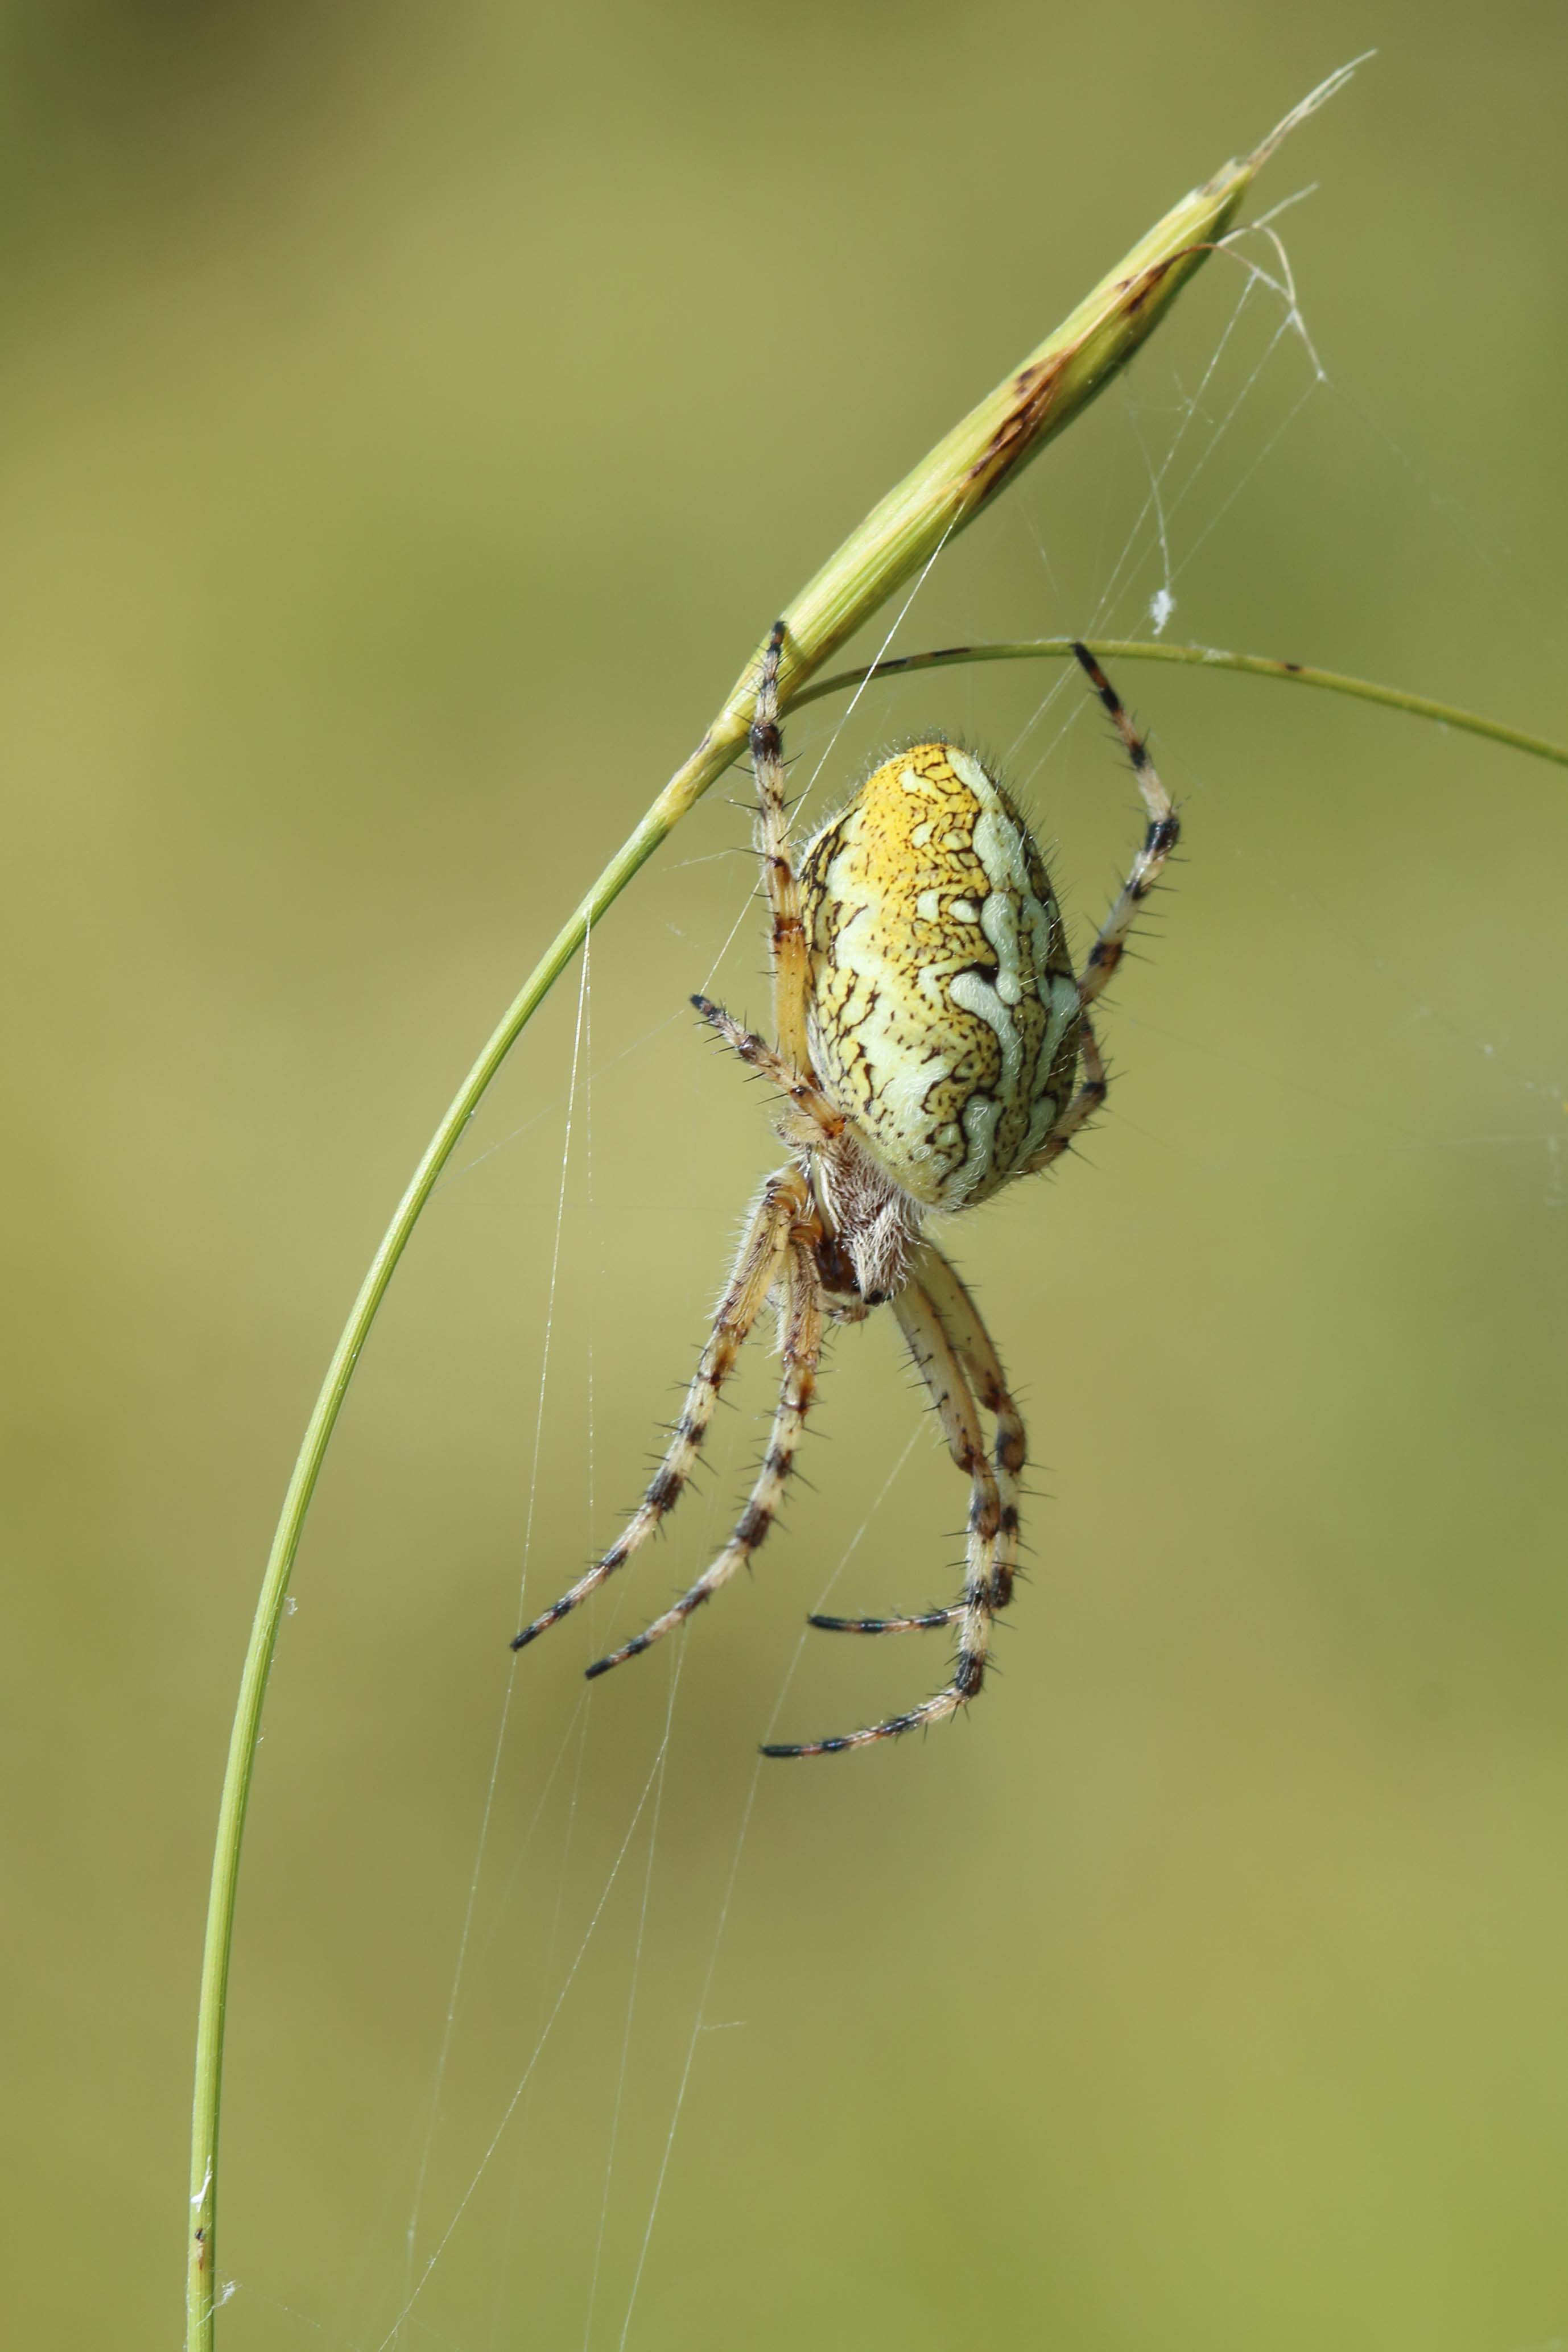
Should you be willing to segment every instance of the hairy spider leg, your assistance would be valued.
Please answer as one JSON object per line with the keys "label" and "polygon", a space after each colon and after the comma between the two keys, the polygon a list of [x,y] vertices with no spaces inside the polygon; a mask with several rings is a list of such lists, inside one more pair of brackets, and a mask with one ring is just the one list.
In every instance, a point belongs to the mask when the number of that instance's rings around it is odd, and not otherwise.
{"label": "hairy spider leg", "polygon": [[891,1303],[914,1361],[943,1427],[953,1461],[972,1480],[964,1592],[951,1611],[932,1615],[936,1622],[958,1622],[960,1630],[952,1679],[943,1689],[909,1711],[853,1733],[805,1743],[768,1743],[761,1751],[767,1757],[787,1759],[847,1752],[943,1720],[963,1707],[982,1688],[993,1619],[1002,1510],[997,1480],[984,1444],[978,1407],[963,1365],[934,1304],[920,1280],[911,1278]]}
{"label": "hairy spider leg", "polygon": [[1121,961],[1138,908],[1153,888],[1180,835],[1180,821],[1149,756],[1146,744],[1133,728],[1118,696],[1095,659],[1081,644],[1075,646],[1076,655],[1111,719],[1135,773],[1149,817],[1148,828],[1129,873],[1088,956],[1077,986],[1082,1015],[1080,1044],[1082,1077],[1080,1085],[1022,1171],[1025,1175],[1042,1171],[1062,1155],[1089,1119],[1102,1107],[1109,1090],[1105,1063],[1088,1009],[1105,988]]}
{"label": "hairy spider leg", "polygon": [[1045,1170],[1068,1150],[1079,1130],[1102,1107],[1109,1092],[1108,1076],[1098,1036],[1087,1012],[1080,1021],[1079,1047],[1082,1072],[1081,1082],[1043,1140],[1026,1163],[1022,1174],[1033,1174]]}
{"label": "hairy spider leg", "polygon": [[[997,1550],[993,1581],[995,1609],[1005,1608],[1012,1597],[1019,1528],[1019,1484],[1026,1458],[1026,1433],[995,1349],[974,1301],[949,1260],[931,1242],[921,1243],[912,1261],[912,1276],[928,1296],[949,1342],[967,1375],[974,1401],[995,1419],[993,1456],[999,1504]],[[967,1604],[963,1601],[912,1615],[875,1618],[843,1618],[813,1612],[807,1622],[822,1630],[868,1635],[938,1629],[962,1619]]]}
{"label": "hairy spider leg", "polygon": [[1026,1433],[996,1349],[972,1295],[942,1252],[928,1240],[921,1245],[913,1263],[914,1276],[931,1301],[950,1341],[969,1375],[978,1404],[994,1417],[995,1430],[993,1455],[999,1498],[999,1539],[994,1582],[995,1609],[1005,1608],[1011,1598],[1017,1557],[1020,1483],[1027,1456]]}
{"label": "hairy spider leg", "polygon": [[794,1109],[809,1124],[801,1139],[806,1142],[837,1139],[848,1123],[814,1078],[785,1061],[759,1037],[742,1027],[722,1008],[699,993],[689,1000],[700,1015],[742,1059],[777,1087]]}
{"label": "hairy spider leg", "polygon": [[806,1021],[809,967],[798,880],[788,850],[788,815],[778,710],[778,674],[786,625],[782,619],[773,625],[763,655],[750,736],[750,746],[758,793],[756,845],[762,862],[771,913],[770,956],[773,974],[774,1029],[777,1050],[783,1060],[801,1074],[811,1072]]}
{"label": "hairy spider leg", "polygon": [[823,1340],[824,1314],[821,1286],[807,1248],[797,1241],[790,1245],[785,1278],[786,1297],[782,1349],[784,1375],[768,1444],[748,1500],[727,1544],[702,1577],[642,1632],[585,1670],[591,1679],[643,1653],[693,1613],[752,1559],[777,1517],[801,1433],[815,1393]]}
{"label": "hairy spider leg", "polygon": [[791,1169],[770,1177],[754,1211],[665,1455],[623,1533],[595,1565],[512,1641],[513,1650],[523,1648],[581,1604],[630,1558],[674,1507],[694,1470],[722,1387],[773,1286],[790,1246],[791,1230],[806,1207],[806,1189],[801,1177]]}
{"label": "hairy spider leg", "polygon": [[1145,837],[1134,857],[1127,877],[1088,957],[1079,984],[1079,1004],[1089,1006],[1106,986],[1121,961],[1136,910],[1153,887],[1180,835],[1180,819],[1153,767],[1145,743],[1135,730],[1116,693],[1093,656],[1081,643],[1073,649],[1117,730],[1135,775],[1150,819]]}

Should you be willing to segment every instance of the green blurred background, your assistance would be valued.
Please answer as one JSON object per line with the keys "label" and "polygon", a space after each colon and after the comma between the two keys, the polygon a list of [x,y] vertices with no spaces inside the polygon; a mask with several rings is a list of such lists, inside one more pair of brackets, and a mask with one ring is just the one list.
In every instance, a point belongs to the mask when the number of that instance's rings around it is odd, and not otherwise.
{"label": "green blurred background", "polygon": [[[1086,2352],[1533,2352],[1568,2337],[1568,1884],[1561,1535],[1568,1048],[1561,772],[1414,723],[1238,678],[1123,672],[1189,822],[1189,853],[1107,1024],[1119,1078],[1110,1116],[1059,1181],[1006,1195],[954,1241],[1027,1402],[1042,1490],[1002,1681],[956,1732],[833,1766],[769,1769],[751,1758],[775,1713],[780,1737],[838,1730],[933,1680],[931,1648],[796,1633],[858,1533],[837,1605],[930,1602],[948,1590],[963,1506],[885,1319],[842,1336],[809,1476],[751,1584],[590,1703],[575,1672],[700,1564],[757,1443],[765,1353],[749,1367],[712,1475],[595,1622],[576,1621],[521,1661],[503,1720],[520,1577],[547,1599],[604,1542],[674,1407],[731,1236],[770,1151],[763,1104],[694,1034],[684,998],[713,975],[738,1010],[763,1011],[743,783],[730,780],[616,910],[510,1066],[399,1275],[329,1462],[278,1661],[246,1859],[235,1971],[220,2269],[223,2343],[378,2347],[448,2230],[400,2340],[476,2348],[523,2344],[912,2347],[1046,2340]],[[1271,166],[1253,209],[1321,184],[1282,223],[1326,383],[1243,272],[1213,263],[1131,377],[942,562],[903,628],[906,647],[973,634],[1137,633],[1168,582],[1174,636],[1281,653],[1438,693],[1563,738],[1563,225],[1568,19],[1559,8],[14,6],[5,13],[3,709],[9,774],[9,2341],[166,2347],[178,2338],[194,1996],[208,1855],[230,1709],[262,1557],[304,1412],[391,1203],[474,1047],[563,913],[678,761],[772,614],[882,489],[1192,183],[1374,43],[1382,55]],[[1080,933],[1137,826],[1123,769],[1056,673],[971,671],[802,719],[803,782],[831,745],[816,810],[887,734],[947,725],[1009,759]],[[468,1958],[432,2128],[433,2084],[471,1888]]]}

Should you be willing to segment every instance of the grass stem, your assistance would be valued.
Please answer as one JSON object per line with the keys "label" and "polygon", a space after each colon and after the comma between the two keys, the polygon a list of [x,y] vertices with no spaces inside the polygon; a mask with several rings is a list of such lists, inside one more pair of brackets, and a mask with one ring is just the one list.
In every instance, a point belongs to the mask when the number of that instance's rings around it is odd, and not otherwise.
{"label": "grass stem", "polygon": [[[1105,660],[1159,662],[1258,676],[1326,690],[1412,715],[1568,766],[1568,748],[1510,725],[1406,690],[1270,656],[1183,644],[1095,637],[1084,640],[1090,651]],[[878,680],[973,663],[1072,658],[1074,641],[1065,636],[959,646],[889,658],[863,667],[838,672],[808,685],[793,697],[792,709]]]}

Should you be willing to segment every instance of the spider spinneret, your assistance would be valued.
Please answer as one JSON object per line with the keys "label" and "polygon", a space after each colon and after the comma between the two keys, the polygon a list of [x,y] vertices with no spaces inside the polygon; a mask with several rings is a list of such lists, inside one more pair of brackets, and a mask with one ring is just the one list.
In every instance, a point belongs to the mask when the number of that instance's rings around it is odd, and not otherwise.
{"label": "spider spinneret", "polygon": [[923,1231],[928,1213],[961,1212],[1057,1160],[1106,1097],[1106,1072],[1088,1010],[1119,964],[1136,908],[1152,887],[1180,834],[1177,816],[1110,683],[1085,646],[1074,650],[1129,754],[1149,816],[1144,839],[1080,975],[1075,975],[1050,879],[1026,824],[1001,783],[971,753],[940,738],[917,742],[882,761],[841,814],[817,830],[796,870],[790,855],[776,696],[784,624],[774,625],[763,656],[750,741],[759,792],[757,842],[770,908],[775,1045],[770,1046],[702,996],[692,1001],[727,1045],[781,1090],[776,1129],[792,1160],[765,1183],[664,1459],[616,1544],[512,1643],[521,1649],[573,1610],[628,1559],[675,1504],[695,1465],[722,1385],[765,1304],[780,1305],[784,1376],[767,1450],[747,1506],[718,1559],[647,1629],[586,1670],[594,1677],[643,1651],[688,1617],[752,1557],[775,1518],[813,1393],[826,1322],[857,1320],[889,1303],[971,1495],[964,1590],[954,1602],[910,1617],[810,1618],[820,1629],[868,1634],[958,1627],[953,1672],[944,1687],[907,1712],[846,1736],[763,1748],[774,1758],[836,1753],[876,1743],[955,1715],[982,1688],[993,1621],[1013,1593],[1026,1435],[993,1342],[958,1274]]}

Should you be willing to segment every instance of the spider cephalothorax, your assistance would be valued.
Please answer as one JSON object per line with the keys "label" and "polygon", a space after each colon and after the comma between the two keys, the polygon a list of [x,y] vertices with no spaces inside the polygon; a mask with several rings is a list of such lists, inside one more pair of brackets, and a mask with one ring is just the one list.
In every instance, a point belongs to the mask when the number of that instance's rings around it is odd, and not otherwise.
{"label": "spider cephalothorax", "polygon": [[810,1620],[823,1629],[870,1634],[957,1626],[957,1654],[948,1685],[909,1712],[844,1737],[766,1748],[773,1757],[839,1753],[954,1715],[982,1687],[992,1623],[1013,1592],[1026,1436],[994,1346],[964,1285],[923,1230],[927,1213],[960,1212],[1058,1158],[1106,1095],[1105,1070],[1088,1011],[1120,961],[1131,921],[1178,837],[1176,814],[1112,688],[1085,646],[1075,650],[1128,751],[1149,815],[1149,828],[1080,978],[1074,973],[1049,877],[1026,825],[1003,786],[973,755],[944,739],[915,742],[881,761],[842,813],[818,830],[796,870],[790,855],[776,705],[783,623],[772,632],[763,662],[751,742],[759,791],[758,845],[770,907],[776,1045],[771,1047],[703,997],[692,1001],[726,1043],[780,1087],[779,1134],[793,1157],[763,1187],[666,1456],[622,1535],[593,1569],[514,1640],[520,1648],[561,1619],[625,1562],[675,1504],[695,1465],[723,1381],[768,1299],[780,1306],[784,1376],[769,1445],[747,1507],[723,1550],[703,1576],[645,1631],[588,1669],[594,1676],[641,1652],[689,1615],[752,1556],[773,1524],[813,1393],[826,1320],[857,1320],[889,1302],[971,1493],[965,1588],[957,1601],[913,1617]]}

